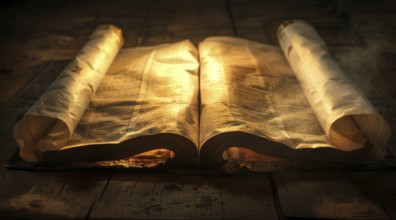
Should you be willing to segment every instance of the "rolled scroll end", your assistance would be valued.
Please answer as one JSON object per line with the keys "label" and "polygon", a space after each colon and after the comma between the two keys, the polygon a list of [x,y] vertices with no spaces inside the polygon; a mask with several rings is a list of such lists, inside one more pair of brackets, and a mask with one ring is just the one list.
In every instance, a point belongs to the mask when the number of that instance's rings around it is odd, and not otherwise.
{"label": "rolled scroll end", "polygon": [[46,151],[55,150],[59,150],[66,145],[69,140],[71,135],[70,131],[67,126],[64,122],[58,119],[56,119],[52,126],[49,129],[45,136],[39,140],[37,144],[37,148],[43,153]]}
{"label": "rolled scroll end", "polygon": [[95,29],[98,30],[109,30],[116,34],[119,38],[120,39],[119,43],[119,47],[120,49],[124,42],[124,40],[122,34],[122,29],[119,28],[113,25],[109,24],[102,24],[104,25],[100,25]]}
{"label": "rolled scroll end", "polygon": [[290,20],[286,20],[281,23],[278,27],[277,31],[277,35],[278,39],[281,39],[283,30],[290,25],[296,23],[302,23],[306,25],[310,26],[306,21],[297,19],[292,19]]}
{"label": "rolled scroll end", "polygon": [[372,160],[383,159],[387,154],[387,143],[391,135],[391,131],[389,126],[382,116],[375,114],[358,114],[354,115],[348,115],[340,118],[332,124],[329,133],[330,140],[339,150],[349,151],[356,150],[364,147],[368,147],[368,154],[366,159]]}
{"label": "rolled scroll end", "polygon": [[19,154],[21,158],[28,162],[35,162],[40,161],[39,153],[38,155],[33,149],[28,147],[29,146],[21,136],[19,131],[14,129],[14,136],[17,143],[19,147]]}
{"label": "rolled scroll end", "polygon": [[357,114],[353,116],[354,120],[364,134],[367,139],[368,139],[369,143],[368,148],[369,146],[369,153],[370,159],[381,159],[385,158],[388,154],[388,142],[391,136],[392,131],[389,125],[385,119],[381,115],[377,114]]}
{"label": "rolled scroll end", "polygon": [[345,151],[352,151],[367,147],[369,154],[367,159],[382,159],[387,153],[387,141],[390,135],[390,129],[385,120],[380,116],[372,105],[362,93],[349,81],[342,70],[332,58],[326,45],[312,26],[305,22],[300,20],[290,20],[283,23],[279,26],[278,35],[280,45],[285,55],[296,75],[311,107],[329,140],[337,149]]}
{"label": "rolled scroll end", "polygon": [[329,132],[329,136],[331,143],[335,145],[339,149],[346,151],[351,151],[359,149],[365,147],[367,144],[369,142],[351,116],[345,116],[335,121],[332,125]]}
{"label": "rolled scroll end", "polygon": [[15,124],[14,128],[13,133],[15,139],[18,144],[20,149],[19,154],[25,161],[30,162],[38,162],[42,160],[42,156],[45,151],[52,150],[58,150],[62,147],[65,146],[70,137],[70,131],[66,123],[59,119],[49,117],[32,115],[27,115]]}
{"label": "rolled scroll end", "polygon": [[77,55],[62,72],[40,98],[29,110],[26,114],[14,127],[14,136],[20,148],[20,154],[23,159],[30,162],[37,162],[42,160],[42,156],[46,151],[59,150],[66,145],[90,102],[93,95],[118,52],[123,42],[122,33],[120,29],[112,25],[101,25],[92,33],[89,40],[83,47]]}

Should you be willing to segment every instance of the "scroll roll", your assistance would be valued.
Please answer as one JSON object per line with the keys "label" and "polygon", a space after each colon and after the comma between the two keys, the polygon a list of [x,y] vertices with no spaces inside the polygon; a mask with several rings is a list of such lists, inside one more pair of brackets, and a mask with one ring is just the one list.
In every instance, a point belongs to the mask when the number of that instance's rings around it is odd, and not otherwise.
{"label": "scroll roll", "polygon": [[352,151],[368,146],[370,150],[370,155],[371,159],[376,159],[383,158],[387,153],[386,145],[391,133],[389,126],[382,116],[377,112],[360,90],[355,87],[348,79],[343,71],[332,58],[325,44],[313,27],[303,21],[295,20],[291,20],[283,23],[278,30],[278,38],[283,51],[301,85],[302,89],[318,120],[329,139],[330,143],[338,149],[346,151]]}
{"label": "scroll roll", "polygon": [[49,150],[58,150],[67,143],[89,104],[92,96],[98,87],[101,81],[121,47],[123,43],[121,30],[114,26],[110,25],[101,25],[91,34],[89,40],[78,53],[75,58],[71,61],[39,99],[28,111],[20,121],[18,121],[14,128],[14,136],[20,148],[20,154],[23,159],[30,162],[36,162],[41,160],[42,153]]}

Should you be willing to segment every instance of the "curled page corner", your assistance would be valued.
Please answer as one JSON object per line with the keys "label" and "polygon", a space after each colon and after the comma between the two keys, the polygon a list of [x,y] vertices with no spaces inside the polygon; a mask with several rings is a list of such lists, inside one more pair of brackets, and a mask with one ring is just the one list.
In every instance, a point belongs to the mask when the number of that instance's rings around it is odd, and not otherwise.
{"label": "curled page corner", "polygon": [[304,93],[316,116],[331,143],[335,145],[338,149],[345,151],[353,151],[368,146],[370,147],[370,155],[371,159],[377,159],[384,158],[387,153],[386,145],[391,133],[390,128],[388,124],[367,99],[362,92],[351,83],[343,71],[332,58],[325,44],[313,27],[306,22],[301,20],[289,20],[280,25],[277,32],[279,43],[287,59],[295,73],[300,83]]}
{"label": "curled page corner", "polygon": [[65,145],[71,136],[89,104],[92,97],[121,47],[123,43],[122,33],[120,29],[112,25],[100,25],[96,29],[90,36],[88,41],[78,53],[74,59],[70,62],[40,98],[28,111],[20,121],[18,121],[14,127],[14,136],[20,148],[20,156],[25,160],[29,162],[39,162],[43,153],[48,150],[55,150],[59,149]]}

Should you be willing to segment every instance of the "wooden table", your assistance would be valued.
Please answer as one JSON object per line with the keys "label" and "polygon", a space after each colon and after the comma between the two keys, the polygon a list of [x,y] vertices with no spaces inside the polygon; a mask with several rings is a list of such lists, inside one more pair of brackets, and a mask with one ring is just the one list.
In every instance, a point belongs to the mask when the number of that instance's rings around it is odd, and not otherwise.
{"label": "wooden table", "polygon": [[[389,96],[377,101],[393,105],[396,94],[396,42],[395,7],[392,1],[296,1],[212,0],[190,1],[183,0],[95,1],[63,1],[8,1],[1,3],[0,58],[0,164],[4,164],[11,154],[18,148],[12,137],[12,128],[17,119],[26,111],[57,76],[84,43],[97,25],[105,23],[115,24],[124,30],[125,47],[153,45],[166,42],[173,42],[188,38],[196,44],[208,36],[221,35],[237,36],[268,44],[277,44],[275,33],[277,25],[283,20],[293,18],[305,19],[314,25],[327,43],[332,54],[342,63],[353,63],[357,70],[372,70],[369,79]],[[60,218],[167,219],[257,219],[317,218],[332,219],[396,219],[396,173],[392,170],[287,170],[269,173],[244,173],[235,176],[219,175],[178,175],[158,170],[153,171],[119,170],[90,170],[47,172],[35,172],[8,170],[0,166],[0,219],[19,218],[56,219]]]}

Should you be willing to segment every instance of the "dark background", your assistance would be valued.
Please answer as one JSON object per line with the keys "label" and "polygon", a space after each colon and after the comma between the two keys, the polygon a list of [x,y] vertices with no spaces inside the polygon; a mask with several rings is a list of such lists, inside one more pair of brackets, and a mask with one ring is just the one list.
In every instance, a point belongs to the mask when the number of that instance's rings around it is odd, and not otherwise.
{"label": "dark background", "polygon": [[[123,29],[125,42],[124,47],[145,46],[178,41],[188,38],[196,45],[206,37],[224,35],[241,37],[263,43],[277,45],[276,30],[279,24],[286,19],[304,19],[314,26],[327,44],[336,61],[345,69],[351,80],[357,84],[394,128],[396,124],[396,24],[395,1],[372,1],[290,0],[286,1],[230,0],[177,0],[85,1],[9,0],[0,2],[0,164],[4,164],[18,146],[12,138],[12,128],[17,119],[34,103],[84,44],[95,27],[101,24],[113,24]],[[90,170],[51,172],[36,172],[16,171],[0,168],[0,217],[15,218],[130,218],[141,219],[174,218],[237,219],[241,218],[280,219],[290,218],[359,219],[385,219],[396,218],[396,175],[393,168],[386,165],[395,161],[390,158],[381,169],[367,170],[322,169],[318,170],[286,170],[262,174],[244,173],[235,176],[217,175],[177,175],[159,170],[152,171]],[[395,148],[395,137],[390,142],[390,156]]]}

